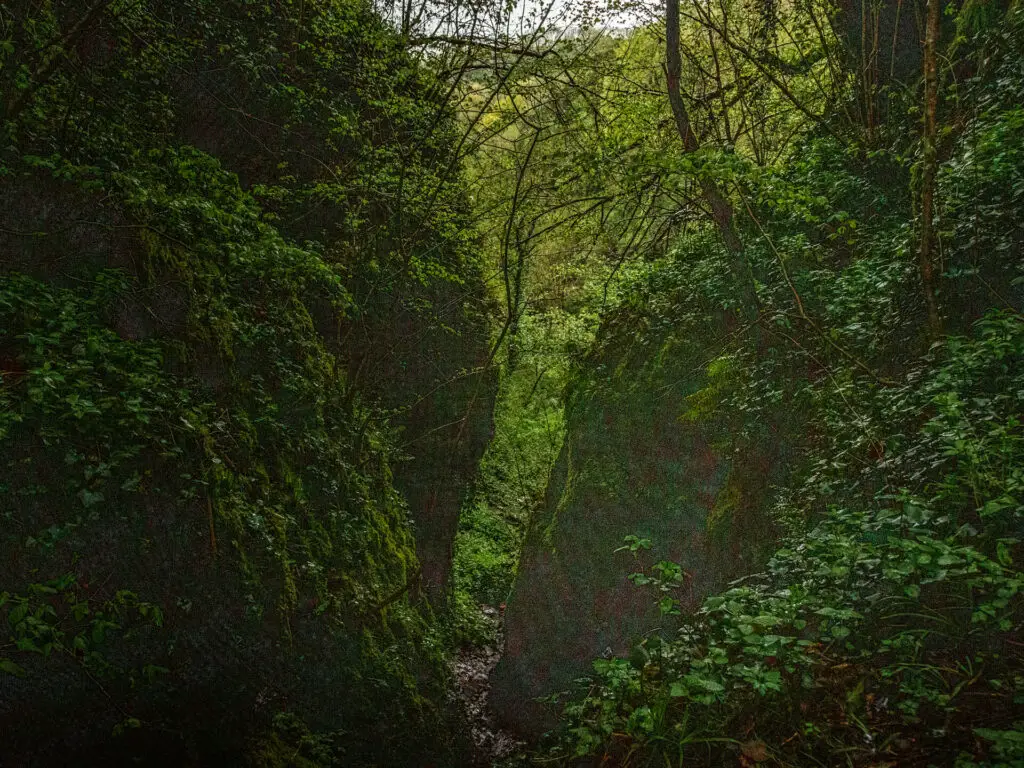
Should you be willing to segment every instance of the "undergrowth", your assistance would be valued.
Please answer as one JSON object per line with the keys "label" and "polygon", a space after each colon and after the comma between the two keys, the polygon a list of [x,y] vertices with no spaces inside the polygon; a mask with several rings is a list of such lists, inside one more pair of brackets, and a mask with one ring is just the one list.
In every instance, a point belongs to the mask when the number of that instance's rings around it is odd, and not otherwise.
{"label": "undergrowth", "polygon": [[[548,760],[571,763],[591,756],[614,765],[719,765],[723,764],[1019,766],[1024,764],[1024,599],[1024,546],[1024,323],[1019,312],[1022,195],[1024,159],[1017,150],[1024,14],[1018,8],[972,43],[981,63],[949,109],[962,117],[941,170],[945,335],[931,339],[923,327],[911,207],[896,181],[914,178],[914,125],[893,118],[885,148],[839,147],[832,137],[803,140],[782,170],[753,168],[733,156],[708,161],[734,182],[750,208],[743,232],[759,301],[758,320],[746,334],[734,330],[709,358],[705,388],[685,399],[680,420],[727,427],[725,446],[739,465],[768,425],[785,416],[798,453],[763,502],[785,535],[764,570],[736,581],[684,617],[678,595],[691,576],[677,564],[663,560],[629,577],[660,607],[661,625],[637,641],[629,655],[594,660],[594,674],[554,700],[563,707],[562,727],[553,734]],[[651,370],[664,365],[645,344],[698,335],[710,316],[734,312],[736,290],[717,248],[700,234],[690,234],[640,281],[622,308],[606,322],[606,346],[630,339],[630,353]],[[613,556],[627,574],[629,557],[657,544],[638,531]],[[603,383],[581,376],[591,389]]]}

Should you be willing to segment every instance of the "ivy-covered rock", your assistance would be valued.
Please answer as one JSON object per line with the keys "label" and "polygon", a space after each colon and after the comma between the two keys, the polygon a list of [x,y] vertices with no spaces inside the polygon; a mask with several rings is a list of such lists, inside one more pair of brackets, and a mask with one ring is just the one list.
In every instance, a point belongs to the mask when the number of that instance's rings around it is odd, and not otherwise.
{"label": "ivy-covered rock", "polygon": [[410,755],[452,755],[439,632],[422,592],[439,603],[447,581],[460,497],[487,438],[494,387],[481,369],[487,354],[482,285],[457,175],[449,166],[453,122],[435,87],[367,4],[359,2],[195,2],[90,3],[14,3],[2,11],[13,32],[0,73],[5,109],[0,167],[0,515],[0,718],[9,726],[3,754],[20,765],[58,763],[73,751],[88,762],[159,753],[171,764],[236,761],[248,753],[257,764],[274,765],[278,752],[307,760],[404,764]]}
{"label": "ivy-covered rock", "polygon": [[594,349],[571,383],[566,412],[566,439],[550,478],[543,510],[532,518],[507,612],[506,653],[494,675],[495,700],[507,724],[537,735],[551,725],[555,708],[546,708],[535,699],[569,690],[575,680],[588,672],[593,658],[628,654],[632,642],[660,625],[662,615],[654,600],[627,580],[632,564],[623,542],[627,536],[653,543],[652,551],[641,554],[644,564],[667,560],[682,565],[672,592],[673,613],[694,611],[704,597],[719,590],[730,580],[761,567],[777,538],[777,529],[764,512],[763,502],[791,449],[786,442],[794,420],[782,404],[773,404],[760,424],[745,426],[738,414],[724,415],[715,408],[742,378],[742,357],[716,356],[706,340],[730,335],[737,323],[730,314],[699,321],[696,307],[676,313],[691,297],[686,284],[672,288],[672,268],[647,283],[643,295],[605,319]]}
{"label": "ivy-covered rock", "polygon": [[[920,223],[908,192],[916,165],[899,145],[916,146],[917,122],[892,118],[885,125],[893,145],[879,153],[807,135],[777,170],[728,156],[727,177],[746,213],[738,229],[756,298],[743,321],[727,321],[741,294],[717,247],[704,232],[685,232],[603,325],[603,336],[569,400],[566,449],[551,482],[548,507],[536,522],[509,606],[508,658],[497,679],[511,720],[522,697],[546,692],[559,721],[546,756],[553,764],[710,765],[730,764],[1016,766],[1022,759],[1021,589],[1024,345],[1021,213],[1024,162],[1019,147],[1023,13],[991,9],[1002,21],[963,41],[978,69],[946,107],[964,120],[951,126],[941,170],[942,326],[929,325],[918,264]],[[720,545],[696,554],[685,546],[698,538],[678,525],[680,507],[669,494],[707,476],[697,464],[680,473],[664,435],[707,436],[725,481],[712,487],[716,502],[691,514],[710,528],[743,516],[744,483],[733,493],[733,479],[753,480],[756,513],[771,527],[742,526],[760,536],[777,529],[779,549],[740,578],[695,599],[689,586],[724,553]],[[602,614],[601,594],[581,590],[580,582],[612,584],[615,566],[622,595],[632,581],[633,598]],[[625,641],[603,653],[592,640],[625,626]],[[630,451],[640,453],[646,474],[631,470]],[[623,413],[629,429],[614,426]]]}

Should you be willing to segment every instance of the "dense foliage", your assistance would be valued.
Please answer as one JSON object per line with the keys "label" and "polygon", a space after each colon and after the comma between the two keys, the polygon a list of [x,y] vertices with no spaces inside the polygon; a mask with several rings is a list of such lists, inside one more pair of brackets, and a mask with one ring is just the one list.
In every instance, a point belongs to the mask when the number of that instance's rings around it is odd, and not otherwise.
{"label": "dense foliage", "polygon": [[464,3],[459,0],[12,0],[0,9],[0,718],[6,727],[0,763],[122,763],[160,753],[167,764],[394,765],[488,763],[494,721],[477,705],[489,695],[498,718],[534,737],[538,765],[1024,765],[1024,520],[1024,11],[1019,2],[682,2]]}
{"label": "dense foliage", "polygon": [[[3,532],[0,716],[8,727],[4,755],[22,764],[56,762],[73,749],[87,761],[127,759],[159,750],[168,764],[248,759],[258,764],[402,762],[410,751],[444,760],[454,754],[440,627],[419,589],[428,565],[444,577],[447,563],[430,557],[455,532],[418,508],[417,488],[437,482],[404,446],[428,432],[425,455],[447,439],[445,488],[458,496],[481,426],[473,422],[456,439],[436,429],[465,408],[465,392],[442,386],[472,368],[485,345],[479,281],[458,173],[446,163],[453,118],[434,83],[369,6],[360,2],[226,3],[5,3],[0,66],[5,115],[0,161],[0,453]],[[474,386],[475,407],[486,428],[489,390]],[[408,416],[414,403],[434,410]]]}
{"label": "dense foliage", "polygon": [[[642,559],[630,577],[660,607],[661,629],[639,640],[627,657],[595,660],[595,675],[563,708],[567,724],[555,755],[601,755],[619,765],[742,763],[1016,765],[1020,762],[1022,689],[1020,545],[1024,331],[1019,311],[1022,280],[1019,189],[1024,169],[1016,152],[1023,15],[1010,11],[1004,29],[989,27],[959,49],[969,62],[982,61],[948,106],[951,121],[964,116],[939,172],[944,279],[940,295],[949,336],[930,342],[914,259],[916,237],[907,189],[915,166],[912,132],[894,115],[887,125],[889,147],[840,146],[832,136],[797,139],[777,168],[759,166],[739,157],[709,158],[711,172],[730,181],[743,212],[741,231],[757,291],[758,322],[708,330],[742,295],[721,248],[699,235],[687,235],[635,285],[602,333],[595,361],[628,367],[638,393],[682,377],[676,351],[700,338],[706,384],[680,401],[679,420],[723,434],[735,474],[766,439],[797,449],[760,501],[785,534],[766,567],[706,599],[692,615],[680,616],[693,576],[666,559]],[[627,574],[630,560],[661,544],[642,520],[614,557]],[[586,370],[577,378],[596,395],[614,384]]]}
{"label": "dense foliage", "polygon": [[[1019,406],[1022,329],[1019,319],[996,315],[981,323],[976,339],[953,338],[901,384],[860,398],[850,386],[840,411],[884,413],[872,432],[876,442],[858,445],[831,429],[836,447],[802,473],[802,486],[780,493],[775,512],[785,520],[799,511],[812,517],[798,522],[763,574],[748,577],[711,599],[678,629],[646,639],[629,658],[595,662],[599,683],[584,700],[569,706],[575,750],[586,751],[603,742],[629,762],[660,754],[674,761],[705,761],[725,743],[735,743],[745,755],[771,754],[788,763],[843,754],[853,761],[885,759],[944,762],[959,753],[986,753],[986,740],[999,746],[994,755],[1012,759],[1022,691],[1019,647],[1021,573],[1013,565],[1019,557],[1021,436]],[[633,582],[663,588],[662,610],[666,617],[677,612],[672,596],[679,580],[669,564],[660,562]]]}

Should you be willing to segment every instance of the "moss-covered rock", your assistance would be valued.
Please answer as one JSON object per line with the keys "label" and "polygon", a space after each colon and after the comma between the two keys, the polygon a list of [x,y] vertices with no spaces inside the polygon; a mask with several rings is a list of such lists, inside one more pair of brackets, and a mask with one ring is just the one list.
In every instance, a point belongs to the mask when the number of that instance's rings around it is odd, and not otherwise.
{"label": "moss-covered rock", "polygon": [[[731,316],[709,314],[698,320],[660,318],[658,313],[674,301],[689,300],[686,285],[653,286],[656,296],[627,306],[605,319],[594,352],[575,377],[568,400],[565,444],[550,478],[544,510],[531,521],[513,593],[506,612],[506,653],[495,674],[495,702],[507,724],[537,734],[554,722],[534,699],[570,689],[574,680],[588,673],[594,657],[627,654],[633,641],[663,624],[655,594],[631,584],[627,575],[662,560],[680,563],[685,582],[671,594],[688,611],[732,579],[757,569],[770,552],[777,531],[763,512],[765,491],[784,460],[784,445],[778,438],[786,420],[781,412],[754,434],[738,435],[723,403],[740,372],[741,360],[726,355],[716,356],[708,341],[736,330]],[[651,540],[653,547],[634,560],[628,552],[616,552],[630,534]]]}
{"label": "moss-covered rock", "polygon": [[[263,765],[289,745],[293,759],[403,765],[452,755],[440,641],[429,605],[414,599],[421,581],[443,594],[461,491],[486,440],[493,387],[478,371],[487,351],[480,275],[467,237],[458,176],[445,177],[453,124],[431,83],[368,5],[360,2],[92,4],[13,4],[14,62],[0,74],[7,112],[0,201],[0,621],[6,628],[0,653],[0,717],[7,727],[4,758],[23,765],[60,763],[72,752],[93,763],[160,754],[168,764],[238,762],[246,753]],[[28,83],[6,75],[27,66]]]}

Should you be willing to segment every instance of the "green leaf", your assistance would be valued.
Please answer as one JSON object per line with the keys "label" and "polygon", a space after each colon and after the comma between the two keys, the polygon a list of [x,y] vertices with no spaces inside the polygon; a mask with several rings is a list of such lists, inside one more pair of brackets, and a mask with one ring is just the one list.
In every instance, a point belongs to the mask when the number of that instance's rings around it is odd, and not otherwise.
{"label": "green leaf", "polygon": [[23,679],[27,674],[26,670],[9,659],[0,657],[0,672],[7,673]]}
{"label": "green leaf", "polygon": [[82,489],[78,495],[84,507],[89,508],[103,501],[104,497],[102,493],[89,491],[88,489]]}
{"label": "green leaf", "polygon": [[714,680],[691,674],[685,677],[687,682],[708,692],[715,693],[724,692],[725,686],[721,683]]}
{"label": "green leaf", "polygon": [[1010,567],[1013,563],[1011,551],[1011,546],[1016,543],[1016,540],[1010,539],[1000,539],[997,543],[997,556],[998,560],[1003,566]]}
{"label": "green leaf", "polygon": [[23,602],[11,610],[8,615],[8,622],[12,627],[16,626],[22,622],[28,613],[29,609],[27,602]]}

